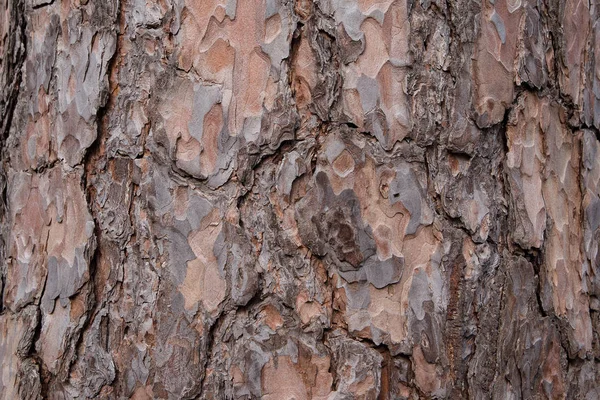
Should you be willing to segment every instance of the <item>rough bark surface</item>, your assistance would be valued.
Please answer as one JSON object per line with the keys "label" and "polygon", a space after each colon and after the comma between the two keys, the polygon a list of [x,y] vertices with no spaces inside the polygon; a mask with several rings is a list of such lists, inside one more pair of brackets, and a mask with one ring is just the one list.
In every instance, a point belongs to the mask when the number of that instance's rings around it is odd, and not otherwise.
{"label": "rough bark surface", "polygon": [[0,399],[158,398],[163,399],[588,399],[600,399],[600,5],[595,1],[563,0],[0,0],[0,193],[1,310],[0,315]]}

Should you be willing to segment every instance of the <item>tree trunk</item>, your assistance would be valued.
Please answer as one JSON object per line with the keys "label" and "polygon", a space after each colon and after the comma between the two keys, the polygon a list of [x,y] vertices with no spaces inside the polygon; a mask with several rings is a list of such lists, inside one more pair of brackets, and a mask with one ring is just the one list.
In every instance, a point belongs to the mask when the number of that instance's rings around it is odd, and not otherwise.
{"label": "tree trunk", "polygon": [[0,317],[1,398],[214,399],[600,399],[600,3],[565,0],[1,0],[0,87],[2,309]]}

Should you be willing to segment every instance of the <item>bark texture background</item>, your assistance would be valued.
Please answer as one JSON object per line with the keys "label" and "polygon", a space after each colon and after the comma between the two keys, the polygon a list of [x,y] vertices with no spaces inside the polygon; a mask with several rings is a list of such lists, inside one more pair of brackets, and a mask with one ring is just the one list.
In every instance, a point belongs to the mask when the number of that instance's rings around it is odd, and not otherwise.
{"label": "bark texture background", "polygon": [[0,213],[1,233],[0,397],[4,399],[162,398],[245,399],[600,399],[600,4],[591,0],[0,0],[0,140],[2,147]]}

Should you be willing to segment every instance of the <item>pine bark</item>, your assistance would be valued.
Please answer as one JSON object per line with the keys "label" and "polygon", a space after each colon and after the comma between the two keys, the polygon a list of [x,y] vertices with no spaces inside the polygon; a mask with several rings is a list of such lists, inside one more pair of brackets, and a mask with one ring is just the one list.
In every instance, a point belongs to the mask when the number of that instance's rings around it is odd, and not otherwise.
{"label": "pine bark", "polygon": [[1,306],[0,311],[0,399],[403,399],[600,399],[600,4],[594,1],[551,0],[0,0],[0,193]]}

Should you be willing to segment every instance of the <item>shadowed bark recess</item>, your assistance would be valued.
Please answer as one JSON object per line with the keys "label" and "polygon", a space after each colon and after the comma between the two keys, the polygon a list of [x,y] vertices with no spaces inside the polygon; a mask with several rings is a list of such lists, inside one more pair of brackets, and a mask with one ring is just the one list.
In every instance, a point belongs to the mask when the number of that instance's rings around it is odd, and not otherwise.
{"label": "shadowed bark recess", "polygon": [[0,361],[0,399],[416,399],[600,399],[600,57],[600,5],[576,0],[0,0],[0,261]]}

